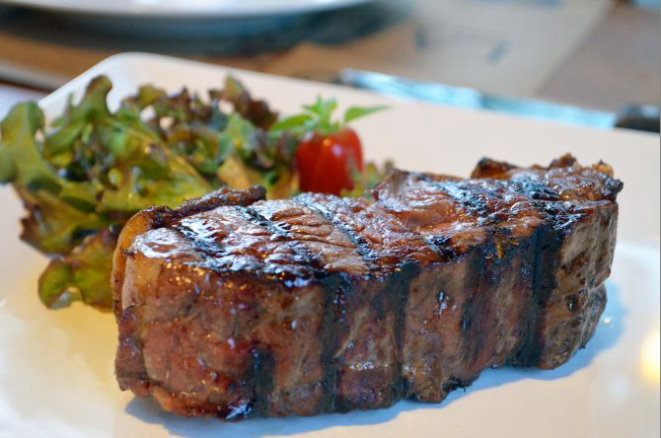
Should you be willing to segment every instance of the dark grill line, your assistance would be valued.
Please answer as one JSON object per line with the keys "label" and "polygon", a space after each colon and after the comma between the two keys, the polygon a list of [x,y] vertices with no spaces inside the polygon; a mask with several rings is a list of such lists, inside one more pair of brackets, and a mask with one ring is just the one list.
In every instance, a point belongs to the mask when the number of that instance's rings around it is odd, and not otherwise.
{"label": "dark grill line", "polygon": [[[396,377],[393,383],[392,392],[390,399],[391,403],[404,396],[406,390],[402,376],[403,360],[403,335],[405,319],[406,306],[408,302],[410,286],[415,276],[419,271],[419,267],[417,263],[409,261],[401,263],[382,279],[383,283],[382,289],[370,304],[370,308],[380,307],[381,302],[385,302],[387,308],[376,313],[386,314],[390,310],[394,312],[395,318],[394,332],[395,336]],[[370,268],[371,281],[375,281],[374,274],[381,269],[378,263],[379,252],[369,246],[363,238],[353,231],[327,208],[322,202],[313,202],[307,195],[302,195],[295,198],[296,202],[317,212],[331,222],[357,246],[359,254]]]}
{"label": "dark grill line", "polygon": [[330,212],[323,204],[312,201],[305,195],[300,195],[293,199],[293,201],[300,205],[312,210],[329,221],[356,245],[357,252],[359,253],[371,271],[374,266],[376,261],[378,258],[367,246],[365,240],[355,233],[351,231],[348,227]]}
{"label": "dark grill line", "polygon": [[[223,266],[218,259],[228,254],[213,236],[203,236],[197,231],[179,220],[169,226],[188,241],[194,249],[205,255],[205,264],[211,269],[219,275],[223,275],[227,273],[227,266]],[[249,273],[257,273],[262,274],[266,273],[264,264],[259,260],[256,267],[249,269],[244,268],[243,270]],[[244,208],[237,206],[230,206],[234,211],[240,213],[244,214]],[[248,220],[248,217],[244,215]],[[237,272],[235,269],[233,272]]]}
{"label": "dark grill line", "polygon": [[537,366],[540,360],[543,346],[541,332],[542,328],[539,322],[540,310],[545,308],[553,290],[557,285],[555,277],[555,272],[558,265],[559,253],[562,243],[562,239],[557,231],[554,231],[553,227],[547,223],[541,226],[538,231],[538,235],[537,246],[535,250],[535,267],[534,265],[535,284],[533,300],[533,305],[537,311],[535,313],[534,330],[530,330],[534,337],[532,342],[535,347],[531,352],[529,359],[530,366]]}
{"label": "dark grill line", "polygon": [[[470,283],[466,289],[469,297],[462,308],[461,327],[461,334],[465,347],[466,357],[469,362],[475,362],[479,356],[482,347],[481,322],[476,320],[490,304],[491,299],[490,295],[492,284],[485,277],[488,273],[487,255],[495,253],[496,236],[493,229],[486,227],[485,219],[489,214],[488,202],[480,197],[489,195],[496,197],[493,193],[484,194],[477,192],[474,187],[461,187],[459,182],[453,181],[438,181],[425,177],[426,181],[431,183],[452,198],[456,203],[465,208],[469,216],[487,231],[487,242],[479,247],[471,249],[465,256],[470,258],[469,275]],[[451,241],[435,239],[434,243],[442,250],[441,255],[456,254]],[[457,385],[460,380],[462,386],[470,385],[471,381],[465,381],[457,376],[450,376],[451,386]]]}
{"label": "dark grill line", "polygon": [[455,181],[437,181],[426,177],[425,181],[432,183],[436,187],[441,190],[456,201],[470,213],[472,217],[478,219],[488,216],[485,214],[488,210],[487,203],[478,196],[475,192],[460,186],[460,183]]}
{"label": "dark grill line", "polygon": [[541,309],[540,296],[540,273],[543,269],[541,253],[547,230],[542,226],[535,230],[530,239],[533,254],[532,261],[532,282],[531,286],[532,294],[526,305],[524,313],[528,318],[524,320],[523,335],[518,348],[512,355],[509,364],[514,366],[529,367],[535,366],[538,362],[541,353],[539,347],[537,328],[538,317]]}
{"label": "dark grill line", "polygon": [[413,262],[408,262],[397,269],[380,294],[384,294],[392,300],[392,305],[396,308],[395,323],[395,329],[397,369],[397,376],[393,386],[393,391],[392,402],[404,397],[407,391],[403,377],[403,347],[404,329],[406,317],[406,310],[409,299],[409,293],[412,282],[420,269],[417,263]]}
{"label": "dark grill line", "polygon": [[308,250],[295,240],[289,232],[283,228],[279,227],[270,220],[262,215],[251,206],[242,208],[242,211],[251,219],[267,230],[271,235],[280,239],[293,250],[297,257],[298,261],[311,268],[316,274],[318,279],[322,279],[326,274],[323,263],[317,258],[311,255]]}
{"label": "dark grill line", "polygon": [[197,232],[183,224],[178,223],[170,227],[174,230],[181,236],[185,238],[193,247],[196,250],[207,256],[214,258],[214,259],[223,255],[222,250],[217,244],[211,244],[208,239],[204,239]]}
{"label": "dark grill line", "polygon": [[327,412],[331,412],[335,409],[336,399],[336,391],[338,369],[333,360],[333,354],[337,350],[339,337],[337,331],[339,327],[344,327],[343,319],[346,296],[354,293],[352,283],[341,273],[334,273],[330,274],[324,271],[323,261],[313,256],[286,230],[281,227],[277,227],[272,221],[262,215],[252,207],[246,207],[245,210],[247,214],[267,229],[271,234],[280,238],[290,245],[297,254],[301,256],[305,263],[315,269],[318,274],[317,279],[323,287],[325,308],[322,328],[319,332],[319,340],[322,346],[321,360],[325,377],[323,382],[327,389],[320,409]]}

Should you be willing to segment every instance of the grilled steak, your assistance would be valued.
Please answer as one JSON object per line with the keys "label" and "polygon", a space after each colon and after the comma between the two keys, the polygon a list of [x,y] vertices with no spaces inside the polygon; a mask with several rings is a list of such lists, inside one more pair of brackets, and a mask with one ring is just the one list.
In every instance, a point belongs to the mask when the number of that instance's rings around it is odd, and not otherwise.
{"label": "grilled steak", "polygon": [[113,277],[120,342],[116,362],[118,384],[140,396],[153,396],[165,409],[185,415],[216,416],[227,421],[256,416],[304,415],[386,407],[403,398],[440,403],[450,391],[473,382],[484,368],[507,365],[548,369],[562,365],[591,338],[607,301],[604,281],[608,278],[614,250],[618,209],[615,197],[623,187],[605,163],[582,168],[572,156],[566,156],[545,167],[521,168],[487,159],[481,161],[469,179],[396,171],[374,189],[371,201],[307,193],[291,200],[265,201],[262,188],[243,191],[221,190],[174,210],[158,206],[137,214],[123,230],[115,256]]}

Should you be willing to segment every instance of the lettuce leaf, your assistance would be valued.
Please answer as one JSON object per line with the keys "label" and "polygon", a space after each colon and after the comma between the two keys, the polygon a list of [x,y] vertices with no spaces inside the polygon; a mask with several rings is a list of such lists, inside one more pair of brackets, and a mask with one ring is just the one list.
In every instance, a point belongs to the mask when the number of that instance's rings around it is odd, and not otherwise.
{"label": "lettuce leaf", "polygon": [[[11,183],[23,202],[27,215],[22,221],[21,239],[53,258],[39,281],[39,297],[47,307],[59,307],[77,300],[102,308],[111,307],[112,299],[109,280],[117,234],[132,215],[153,205],[177,206],[187,199],[199,197],[223,185],[242,188],[260,184],[265,187],[270,198],[287,198],[299,193],[295,157],[300,139],[312,130],[336,125],[330,119],[337,102],[320,100],[305,108],[305,114],[278,121],[278,116],[264,101],[254,99],[240,82],[228,76],[221,89],[211,89],[205,99],[184,89],[174,95],[151,85],[141,86],[136,95],[126,98],[115,111],[108,108],[108,96],[113,86],[107,77],[99,76],[91,81],[77,104],[71,98],[63,114],[46,127],[44,113],[35,102],[17,104],[0,123],[0,183]],[[381,108],[352,108],[345,116],[345,122],[373,112]],[[355,176],[362,190],[371,184],[377,171]]]}
{"label": "lettuce leaf", "polygon": [[53,259],[41,276],[39,282],[39,296],[42,302],[48,307],[60,307],[68,305],[72,302],[78,300],[88,304],[103,308],[110,308],[112,304],[112,295],[110,289],[110,276],[112,268],[112,255],[117,242],[117,236],[106,227],[93,235],[89,236],[68,255]]}
{"label": "lettuce leaf", "polygon": [[[225,184],[244,187],[266,181],[264,175],[274,184],[290,179],[290,171],[285,168],[286,178],[280,178],[275,167],[275,146],[270,149],[265,130],[278,119],[265,102],[254,99],[238,81],[228,78],[223,89],[210,91],[208,102],[184,89],[173,96],[153,86],[141,87],[137,95],[126,99],[114,113],[109,108],[107,102],[112,85],[108,77],[100,76],[91,81],[79,102],[70,101],[63,114],[46,128],[44,114],[35,102],[17,104],[0,124],[0,183],[11,183],[23,202],[28,215],[22,221],[22,239],[39,250],[54,257],[41,277],[39,296],[48,307],[65,305],[76,300],[101,307],[109,307],[112,303],[109,279],[116,236],[110,230],[119,230],[132,215],[153,205],[179,206],[185,200],[201,196]],[[227,114],[221,108],[221,102],[228,103],[234,110]],[[241,184],[228,174],[246,175]]]}

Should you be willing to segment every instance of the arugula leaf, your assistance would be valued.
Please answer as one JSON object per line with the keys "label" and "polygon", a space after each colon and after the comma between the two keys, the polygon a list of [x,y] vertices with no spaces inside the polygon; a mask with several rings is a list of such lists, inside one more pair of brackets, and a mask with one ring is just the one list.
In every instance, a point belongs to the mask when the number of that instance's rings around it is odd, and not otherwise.
{"label": "arugula leaf", "polygon": [[340,131],[348,124],[358,119],[375,113],[387,109],[387,106],[383,106],[363,107],[355,106],[348,108],[344,115],[342,122],[338,121],[333,121],[333,114],[336,110],[338,106],[336,99],[324,99],[319,95],[314,104],[303,106],[304,113],[294,115],[283,119],[271,126],[270,131],[270,137],[275,138],[282,135],[283,131],[289,131],[300,137],[311,132],[315,132],[321,135],[326,136]]}
{"label": "arugula leaf", "polygon": [[112,304],[112,296],[110,288],[110,275],[112,268],[112,256],[117,240],[116,235],[106,228],[86,239],[67,256],[53,259],[39,279],[39,297],[47,307],[60,307],[68,305],[72,302],[78,300],[102,308],[110,308]]}
{"label": "arugula leaf", "polygon": [[287,117],[276,123],[270,128],[270,132],[275,132],[279,134],[283,131],[285,131],[303,126],[314,118],[308,114],[299,114],[293,116]]}
{"label": "arugula leaf", "polygon": [[[107,308],[112,302],[109,279],[116,236],[111,230],[119,230],[134,213],[154,205],[178,206],[185,200],[201,196],[223,185],[241,188],[262,184],[271,198],[285,198],[297,193],[299,188],[295,157],[300,140],[310,133],[331,134],[347,123],[382,108],[350,108],[342,122],[331,119],[339,104],[333,99],[317,98],[314,104],[304,107],[303,113],[278,121],[278,115],[262,100],[254,99],[243,85],[232,77],[226,78],[223,89],[209,90],[209,99],[205,100],[184,88],[174,95],[151,85],[141,86],[136,95],[125,99],[117,110],[110,111],[107,101],[112,85],[107,76],[93,78],[78,103],[70,98],[63,114],[46,128],[43,113],[35,102],[17,104],[0,123],[0,183],[12,183],[27,211],[21,236],[24,241],[54,258],[40,279],[39,297],[49,307],[65,305],[75,300]],[[363,185],[369,184],[363,176],[357,175]],[[229,102],[232,112],[224,110]]]}
{"label": "arugula leaf", "polygon": [[225,81],[225,86],[223,92],[218,94],[222,99],[233,104],[235,113],[241,116],[256,126],[263,129],[267,129],[277,121],[278,117],[277,113],[273,112],[265,101],[253,99],[243,85],[237,80],[231,76],[228,76]]}
{"label": "arugula leaf", "polygon": [[345,114],[344,119],[344,123],[347,124],[358,119],[387,109],[389,107],[385,106],[361,107],[353,106],[348,109]]}
{"label": "arugula leaf", "polygon": [[17,188],[18,193],[21,198],[28,213],[27,217],[21,220],[23,228],[21,239],[38,249],[49,254],[68,254],[80,241],[84,236],[110,223],[108,218],[97,214],[83,211],[63,201],[60,197],[45,190],[31,191],[24,188]]}
{"label": "arugula leaf", "polygon": [[58,178],[53,170],[43,158],[34,138],[37,132],[42,129],[44,122],[43,112],[34,102],[17,104],[0,124],[0,135],[2,139],[0,150],[4,162],[1,182],[11,182],[20,186],[49,186],[53,191],[57,191],[61,185]]}

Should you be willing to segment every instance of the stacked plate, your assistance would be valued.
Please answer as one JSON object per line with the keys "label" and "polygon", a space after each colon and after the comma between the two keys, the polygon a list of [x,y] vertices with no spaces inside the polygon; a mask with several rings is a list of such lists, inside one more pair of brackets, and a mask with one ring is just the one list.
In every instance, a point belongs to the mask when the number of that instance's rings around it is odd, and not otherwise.
{"label": "stacked plate", "polygon": [[31,8],[77,14],[112,16],[131,16],[169,18],[239,18],[285,14],[292,14],[339,8],[366,3],[372,0],[189,0],[185,1],[173,0],[22,0],[0,0],[0,4],[7,4]]}

